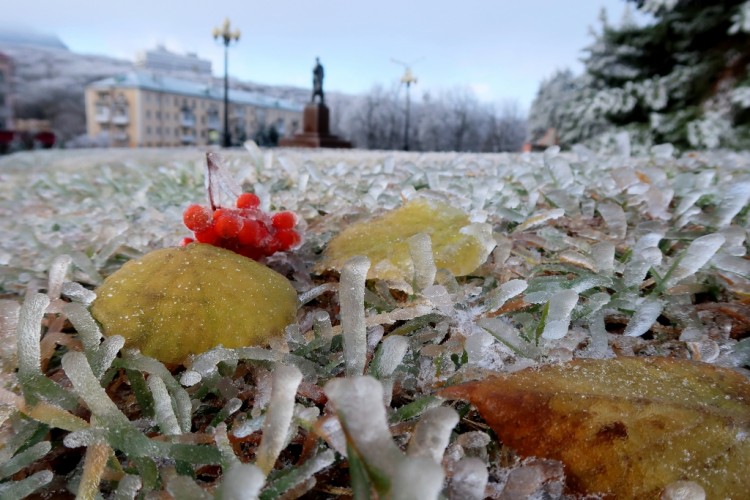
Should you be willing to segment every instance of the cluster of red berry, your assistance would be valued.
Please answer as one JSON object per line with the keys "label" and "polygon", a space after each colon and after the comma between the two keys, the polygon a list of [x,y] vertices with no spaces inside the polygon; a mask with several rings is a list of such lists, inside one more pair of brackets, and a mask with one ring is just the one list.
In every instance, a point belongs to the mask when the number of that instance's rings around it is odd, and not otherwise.
{"label": "cluster of red berry", "polygon": [[297,222],[297,217],[293,212],[283,211],[270,215],[259,208],[260,200],[254,193],[242,193],[236,200],[236,208],[218,208],[212,211],[209,207],[195,204],[188,206],[183,213],[184,225],[194,233],[195,238],[185,238],[182,242],[183,246],[196,241],[228,249],[242,255],[257,260],[265,256],[269,256],[279,251],[287,251],[298,247],[301,242],[301,235],[293,229]]}

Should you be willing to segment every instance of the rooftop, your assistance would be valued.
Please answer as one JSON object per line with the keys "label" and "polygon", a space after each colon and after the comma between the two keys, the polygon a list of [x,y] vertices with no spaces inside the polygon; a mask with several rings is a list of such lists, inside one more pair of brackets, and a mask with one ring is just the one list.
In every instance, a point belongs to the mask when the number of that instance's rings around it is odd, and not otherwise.
{"label": "rooftop", "polygon": [[[223,89],[212,85],[208,85],[204,83],[176,78],[144,71],[133,71],[93,82],[88,86],[95,88],[136,88],[153,91],[177,94],[194,97],[207,98],[219,100],[223,100]],[[230,88],[229,93],[229,100],[234,103],[246,104],[258,107],[282,109],[293,111],[302,111],[303,107],[296,103],[282,99]]]}

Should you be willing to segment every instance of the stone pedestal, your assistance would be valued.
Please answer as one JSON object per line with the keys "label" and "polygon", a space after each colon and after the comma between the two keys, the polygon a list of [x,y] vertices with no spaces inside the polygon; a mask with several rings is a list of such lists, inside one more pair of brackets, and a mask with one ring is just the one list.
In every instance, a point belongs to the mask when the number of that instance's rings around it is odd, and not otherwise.
{"label": "stone pedestal", "polygon": [[322,103],[310,103],[304,107],[303,122],[303,132],[296,135],[290,138],[281,138],[278,146],[285,147],[333,148],[352,148],[351,143],[336,136],[330,134],[329,123],[329,111],[326,105]]}

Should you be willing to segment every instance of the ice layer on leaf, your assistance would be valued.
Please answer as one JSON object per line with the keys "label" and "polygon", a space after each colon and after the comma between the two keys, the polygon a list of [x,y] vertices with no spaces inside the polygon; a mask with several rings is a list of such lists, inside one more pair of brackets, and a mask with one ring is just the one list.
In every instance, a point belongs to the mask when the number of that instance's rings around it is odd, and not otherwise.
{"label": "ice layer on leaf", "polygon": [[367,279],[380,279],[411,283],[414,273],[414,268],[411,256],[410,238],[422,232],[431,237],[435,266],[449,270],[456,276],[468,275],[485,261],[495,245],[490,226],[486,224],[471,224],[469,216],[460,210],[441,202],[416,197],[401,207],[376,218],[351,225],[330,241],[318,270],[332,269],[340,271],[349,258],[359,255],[366,255],[372,263]]}
{"label": "ice layer on leaf", "polygon": [[105,335],[122,335],[126,340],[126,347],[137,347],[145,354],[170,363],[180,363],[190,354],[202,353],[220,344],[229,348],[266,344],[270,338],[282,335],[286,326],[294,321],[297,307],[297,294],[286,278],[264,266],[230,251],[204,244],[191,244],[186,247],[165,249],[152,252],[137,260],[129,262],[105,280],[97,292],[97,298],[92,306],[92,314],[102,324]]}

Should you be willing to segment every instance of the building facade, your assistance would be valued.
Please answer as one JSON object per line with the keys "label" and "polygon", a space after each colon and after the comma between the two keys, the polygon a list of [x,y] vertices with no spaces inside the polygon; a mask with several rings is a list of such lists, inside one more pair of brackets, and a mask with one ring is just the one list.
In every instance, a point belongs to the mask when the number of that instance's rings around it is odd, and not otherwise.
{"label": "building facade", "polygon": [[[223,89],[191,81],[184,80],[138,71],[94,82],[85,88],[87,133],[92,140],[115,147],[172,147],[194,145],[220,144],[224,126]],[[260,131],[274,128],[280,136],[292,135],[301,128],[303,107],[297,104],[249,92],[229,89],[229,128],[233,144],[240,144]]]}
{"label": "building facade", "polygon": [[12,85],[13,64],[11,58],[4,54],[0,53],[0,130],[9,130],[13,128]]}
{"label": "building facade", "polygon": [[193,73],[210,76],[212,73],[212,66],[209,60],[198,58],[195,53],[179,54],[167,50],[163,45],[159,45],[156,49],[141,51],[136,56],[135,65],[140,68],[161,72],[166,71],[195,72]]}

